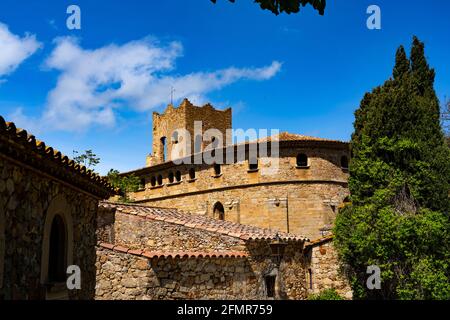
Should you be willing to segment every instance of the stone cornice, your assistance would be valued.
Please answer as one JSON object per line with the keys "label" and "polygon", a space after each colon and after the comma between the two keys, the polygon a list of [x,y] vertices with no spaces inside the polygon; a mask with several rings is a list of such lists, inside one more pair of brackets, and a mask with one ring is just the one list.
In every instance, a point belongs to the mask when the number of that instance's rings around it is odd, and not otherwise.
{"label": "stone cornice", "polygon": [[329,180],[312,179],[308,180],[297,180],[271,181],[254,183],[234,185],[230,186],[225,186],[214,188],[210,188],[199,190],[169,195],[165,195],[156,197],[151,197],[133,201],[136,203],[144,203],[150,201],[156,201],[174,198],[194,195],[207,193],[237,189],[242,189],[260,186],[276,185],[295,184],[328,184],[341,185],[347,188],[348,184],[348,181],[336,180]]}

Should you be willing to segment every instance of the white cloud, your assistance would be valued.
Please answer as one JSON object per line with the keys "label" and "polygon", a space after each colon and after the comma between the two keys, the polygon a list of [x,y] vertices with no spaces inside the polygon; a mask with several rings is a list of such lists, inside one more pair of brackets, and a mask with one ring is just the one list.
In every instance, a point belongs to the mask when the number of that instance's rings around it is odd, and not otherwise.
{"label": "white cloud", "polygon": [[210,72],[196,72],[184,75],[175,75],[175,61],[183,55],[182,45],[175,41],[164,45],[152,37],[120,45],[110,45],[93,50],[85,49],[73,38],[61,38],[56,40],[56,46],[44,64],[47,68],[60,71],[56,86],[48,95],[46,107],[40,123],[47,129],[74,131],[84,130],[93,125],[114,125],[117,111],[121,108],[127,107],[141,112],[150,110],[169,102],[171,87],[175,88],[174,101],[187,97],[198,103],[206,102],[208,93],[240,80],[245,79],[262,81],[269,79],[279,72],[282,64],[274,60],[270,65],[259,68],[231,68]]}
{"label": "white cloud", "polygon": [[0,23],[0,82],[5,80],[1,78],[10,74],[25,60],[37,51],[41,47],[41,43],[39,43],[34,35],[27,34],[22,38],[10,32],[7,25]]}

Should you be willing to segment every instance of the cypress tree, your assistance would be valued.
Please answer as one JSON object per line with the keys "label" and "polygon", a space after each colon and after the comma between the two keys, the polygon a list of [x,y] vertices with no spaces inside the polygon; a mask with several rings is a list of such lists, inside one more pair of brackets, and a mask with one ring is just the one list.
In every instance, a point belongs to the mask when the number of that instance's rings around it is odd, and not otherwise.
{"label": "cypress tree", "polygon": [[[349,186],[352,203],[339,212],[335,225],[336,244],[340,257],[351,279],[356,298],[450,299],[450,232],[449,216],[450,152],[445,142],[439,118],[439,103],[434,90],[435,71],[430,68],[425,57],[424,45],[418,38],[414,37],[409,61],[403,47],[398,48],[392,78],[366,95],[355,113],[354,132],[352,136]],[[382,290],[368,290],[366,286],[366,267],[373,264],[380,267],[382,274]]]}
{"label": "cypress tree", "polygon": [[403,46],[400,46],[396,54],[396,61],[394,69],[393,74],[394,79],[396,80],[400,79],[403,75],[407,74],[410,70],[410,63],[406,55],[406,54],[405,50]]}

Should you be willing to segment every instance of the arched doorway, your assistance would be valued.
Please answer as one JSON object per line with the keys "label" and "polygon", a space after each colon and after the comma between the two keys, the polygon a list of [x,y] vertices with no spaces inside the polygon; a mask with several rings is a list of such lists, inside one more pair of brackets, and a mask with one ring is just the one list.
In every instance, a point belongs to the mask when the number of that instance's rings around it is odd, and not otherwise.
{"label": "arched doorway", "polygon": [[67,275],[66,270],[68,266],[73,265],[74,235],[72,214],[73,208],[67,202],[66,198],[62,195],[58,195],[51,202],[46,212],[43,233],[41,264],[41,284],[45,289],[45,299],[53,300],[56,299],[60,300],[68,298],[68,290],[66,284]]}
{"label": "arched doorway", "polygon": [[60,215],[56,215],[53,219],[50,234],[49,252],[48,261],[48,279],[49,283],[57,283],[64,282],[66,277],[67,261],[67,238],[66,227],[63,220]]}
{"label": "arched doorway", "polygon": [[214,205],[213,210],[214,218],[216,218],[220,220],[225,220],[225,213],[224,206],[219,202],[218,202]]}

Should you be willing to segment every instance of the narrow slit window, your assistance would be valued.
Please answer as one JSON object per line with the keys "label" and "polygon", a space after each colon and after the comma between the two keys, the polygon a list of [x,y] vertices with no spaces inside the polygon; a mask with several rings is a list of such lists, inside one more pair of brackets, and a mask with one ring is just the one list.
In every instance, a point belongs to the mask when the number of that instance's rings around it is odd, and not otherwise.
{"label": "narrow slit window", "polygon": [[182,178],[181,173],[180,171],[176,171],[175,176],[175,178],[176,182],[180,182]]}
{"label": "narrow slit window", "polygon": [[221,168],[220,164],[214,164],[214,173],[217,177],[218,176],[221,174]]}
{"label": "narrow slit window", "polygon": [[265,279],[266,289],[267,297],[270,298],[275,298],[275,284],[276,276],[266,276]]}
{"label": "narrow slit window", "polygon": [[190,180],[194,180],[196,176],[195,171],[194,167],[193,169],[192,167],[189,171],[189,176]]}
{"label": "narrow slit window", "polygon": [[296,160],[297,167],[307,167],[308,165],[308,158],[306,154],[298,154],[297,157],[297,162]]}
{"label": "narrow slit window", "polygon": [[348,169],[349,165],[349,162],[347,156],[342,156],[341,159],[341,167],[344,169]]}
{"label": "narrow slit window", "polygon": [[253,157],[249,159],[249,169],[250,171],[254,171],[258,170],[258,159],[254,157]]}

